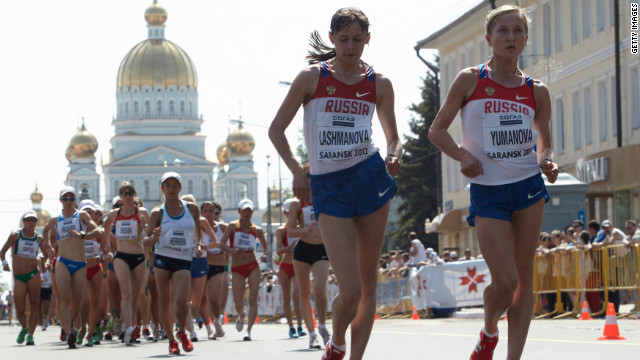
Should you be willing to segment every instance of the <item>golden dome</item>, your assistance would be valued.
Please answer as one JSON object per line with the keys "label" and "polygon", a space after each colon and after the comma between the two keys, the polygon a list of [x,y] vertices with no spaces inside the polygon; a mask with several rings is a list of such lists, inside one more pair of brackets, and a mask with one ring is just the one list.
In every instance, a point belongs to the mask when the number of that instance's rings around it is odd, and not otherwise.
{"label": "golden dome", "polygon": [[41,203],[43,198],[43,194],[39,191],[36,184],[35,190],[31,193],[30,198],[33,204],[39,204]]}
{"label": "golden dome", "polygon": [[155,26],[162,25],[166,22],[167,18],[167,13],[165,9],[161,6],[156,3],[158,2],[154,0],[153,4],[149,6],[146,10],[144,15],[145,19],[149,25],[153,25]]}
{"label": "golden dome", "polygon": [[95,159],[94,155],[97,150],[98,146],[98,141],[86,128],[83,121],[82,125],[76,134],[72,137],[68,146],[65,154],[69,162],[71,162],[72,157],[82,158],[86,158]]}
{"label": "golden dome", "polygon": [[229,161],[230,151],[226,144],[227,143],[224,143],[219,145],[216,151],[216,153],[219,165],[220,166],[228,165]]}
{"label": "golden dome", "polygon": [[238,155],[248,155],[252,152],[255,147],[255,141],[252,135],[243,128],[242,123],[240,123],[237,129],[227,137],[227,145],[230,149],[231,153],[231,156]]}

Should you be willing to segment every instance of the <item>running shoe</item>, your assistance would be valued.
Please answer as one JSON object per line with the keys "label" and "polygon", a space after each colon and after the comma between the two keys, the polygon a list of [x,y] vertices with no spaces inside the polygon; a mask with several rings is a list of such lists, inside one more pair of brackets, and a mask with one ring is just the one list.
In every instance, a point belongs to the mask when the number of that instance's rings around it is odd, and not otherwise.
{"label": "running shoe", "polygon": [[180,350],[177,341],[173,340],[172,340],[170,341],[169,342],[169,354],[180,355]]}
{"label": "running shoe", "polygon": [[340,349],[335,348],[331,342],[330,342],[325,345],[325,350],[321,358],[321,360],[341,360],[345,357],[346,351],[338,350]]}
{"label": "running shoe", "polygon": [[244,332],[243,341],[251,341],[251,336],[249,331],[248,330]]}
{"label": "running shoe", "polygon": [[114,328],[115,319],[112,316],[108,321],[105,328],[108,332],[112,332]]}
{"label": "running shoe", "polygon": [[213,329],[209,329],[207,330],[208,334],[207,338],[210,340],[217,340],[216,332]]}
{"label": "running shoe", "polygon": [[297,329],[298,336],[301,337],[306,336],[307,334],[302,327],[303,326],[298,326]]}
{"label": "running shoe", "polygon": [[238,317],[238,319],[236,321],[236,326],[235,324],[236,329],[238,332],[242,332],[244,324],[244,318],[242,317]]}
{"label": "running shoe", "polygon": [[204,324],[204,323],[201,317],[197,320],[197,322],[198,328],[201,329],[202,329],[202,328]]}
{"label": "running shoe", "polygon": [[145,338],[148,342],[151,335],[150,331],[148,327],[144,327],[142,330],[142,334]]}
{"label": "running shoe", "polygon": [[60,337],[60,341],[65,342],[67,340],[66,335],[63,329],[61,329]]}
{"label": "running shoe", "polygon": [[100,340],[101,342],[99,335],[96,333],[94,333],[93,338],[92,340],[94,345],[100,345]]}
{"label": "running shoe", "polygon": [[28,329],[26,328],[22,328],[20,331],[16,341],[17,341],[18,344],[22,344],[25,340],[25,336],[27,335]]}
{"label": "running shoe", "polygon": [[92,336],[88,337],[87,336],[87,341],[85,345],[87,347],[92,347],[94,345],[93,338]]}
{"label": "running shoe", "polygon": [[214,321],[214,326],[216,330],[216,334],[215,332],[216,337],[224,337],[225,333],[219,321],[217,322]]}
{"label": "running shoe", "polygon": [[46,331],[47,327],[44,323],[41,327],[41,331]]}
{"label": "running shoe", "polygon": [[82,345],[83,339],[86,331],[84,329],[82,330],[81,330],[77,336],[76,341],[76,342],[78,345]]}
{"label": "running shoe", "polygon": [[166,340],[167,338],[166,332],[163,330],[165,329],[161,329],[160,332],[160,339],[162,340]]}
{"label": "running shoe", "polygon": [[132,326],[131,326],[127,328],[124,333],[124,338],[123,338],[125,345],[129,346],[130,344],[131,346],[132,335],[134,331],[134,327]]}
{"label": "running shoe", "polygon": [[178,332],[177,334],[176,332],[176,337],[181,341],[183,350],[186,352],[190,352],[193,351],[193,345],[188,336],[186,332],[181,332],[183,333]]}
{"label": "running shoe", "polygon": [[121,335],[122,331],[122,319],[116,319],[113,326],[113,332],[119,336]]}
{"label": "running shoe", "polygon": [[29,334],[27,334],[26,337],[26,346],[33,346],[34,344],[34,342],[33,335]]}
{"label": "running shoe", "polygon": [[[136,327],[135,325],[133,331],[131,334],[131,340],[138,340],[140,337],[141,332],[140,330],[140,326],[136,325]],[[140,343],[139,341],[135,341],[136,343]]]}
{"label": "running shoe", "polygon": [[[104,336],[102,328],[98,323],[95,327],[95,330],[94,335],[97,335],[98,340],[103,340],[104,338]],[[95,339],[94,342],[95,344]]]}
{"label": "running shoe", "polygon": [[296,329],[293,327],[292,326],[289,330],[289,335],[290,339],[293,339],[298,338],[298,334],[296,333]]}
{"label": "running shoe", "polygon": [[189,337],[190,337],[191,342],[197,342],[198,340],[198,339],[197,335],[195,331],[190,331]]}
{"label": "running shoe", "polygon": [[313,349],[312,350],[316,349],[320,349],[322,348],[317,338],[317,335],[315,334],[311,334],[309,340],[309,349]]}
{"label": "running shoe", "polygon": [[328,343],[331,339],[331,337],[326,327],[320,327],[319,326],[318,331],[322,337],[323,341],[324,344]]}
{"label": "running shoe", "polygon": [[71,329],[67,337],[67,342],[69,350],[70,349],[75,349],[76,347],[76,341],[77,339],[75,330]]}
{"label": "running shoe", "polygon": [[484,331],[481,330],[480,337],[476,346],[474,350],[471,355],[470,360],[492,360],[493,356],[493,353],[498,341],[498,335],[493,337],[489,337],[485,335]]}
{"label": "running shoe", "polygon": [[160,330],[156,325],[153,330],[153,334],[152,338],[153,342],[157,342],[160,338],[161,337]]}
{"label": "running shoe", "polygon": [[111,332],[110,331],[108,332],[104,335],[104,339],[107,340],[112,340],[113,338],[113,336]]}

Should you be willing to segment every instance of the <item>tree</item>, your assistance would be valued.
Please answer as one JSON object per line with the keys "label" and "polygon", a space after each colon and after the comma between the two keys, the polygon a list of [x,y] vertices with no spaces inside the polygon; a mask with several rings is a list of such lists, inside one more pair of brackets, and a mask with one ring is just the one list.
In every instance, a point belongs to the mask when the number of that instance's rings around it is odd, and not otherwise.
{"label": "tree", "polygon": [[[437,192],[438,182],[437,178],[440,152],[428,139],[428,130],[436,115],[439,107],[437,80],[429,71],[426,76],[423,80],[422,95],[422,101],[418,104],[411,104],[410,109],[414,114],[409,123],[411,131],[414,135],[405,135],[404,152],[401,160],[402,170],[395,180],[398,186],[397,195],[401,197],[403,201],[399,207],[400,217],[398,223],[399,229],[391,234],[397,247],[404,249],[409,249],[408,233],[414,231],[427,247],[437,248],[437,234],[425,234],[425,218],[433,219],[438,213]],[[434,67],[439,68],[439,60],[436,56]]]}

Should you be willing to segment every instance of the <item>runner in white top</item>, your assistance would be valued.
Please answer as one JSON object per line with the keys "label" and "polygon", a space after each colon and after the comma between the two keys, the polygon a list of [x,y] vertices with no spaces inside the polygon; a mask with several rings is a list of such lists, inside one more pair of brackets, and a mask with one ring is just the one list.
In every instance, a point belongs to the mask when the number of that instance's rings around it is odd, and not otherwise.
{"label": "runner in white top", "polygon": [[[180,339],[184,351],[189,352],[193,350],[193,346],[185,330],[186,323],[189,312],[190,279],[191,259],[195,247],[197,256],[203,251],[200,234],[199,211],[195,204],[189,204],[180,200],[179,196],[181,189],[181,176],[174,172],[167,172],[161,178],[161,188],[166,200],[162,207],[154,209],[151,214],[145,240],[145,246],[156,246],[155,254],[153,263],[156,283],[158,290],[161,321],[169,340],[169,354],[180,354],[176,338]],[[178,323],[178,331],[175,338],[171,330],[175,319]],[[175,302],[176,313],[174,318],[171,309],[171,301]]]}

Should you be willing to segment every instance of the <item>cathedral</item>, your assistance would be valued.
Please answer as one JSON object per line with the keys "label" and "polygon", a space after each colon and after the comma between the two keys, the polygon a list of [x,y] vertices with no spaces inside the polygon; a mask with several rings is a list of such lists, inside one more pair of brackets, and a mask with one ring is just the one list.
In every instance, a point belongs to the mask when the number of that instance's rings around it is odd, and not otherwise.
{"label": "cathedral", "polygon": [[138,196],[149,210],[163,201],[160,186],[160,178],[165,171],[175,171],[182,175],[182,194],[193,194],[198,201],[215,200],[223,206],[223,219],[227,221],[237,218],[237,203],[244,198],[250,198],[259,209],[257,174],[254,170],[253,151],[255,144],[253,136],[244,129],[241,122],[236,130],[229,134],[226,141],[217,148],[217,159],[207,159],[205,155],[206,135],[200,131],[204,120],[198,109],[198,79],[195,65],[189,56],[181,47],[165,38],[165,23],[168,17],[165,9],[155,1],[146,10],[144,15],[147,25],[147,39],[137,43],[124,57],[117,73],[116,104],[116,113],[112,120],[114,131],[107,157],[102,157],[101,166],[104,177],[104,194],[100,193],[100,175],[97,171],[95,153],[98,147],[96,139],[83,125],[72,138],[66,152],[70,167],[66,182],[77,189],[79,201],[89,197],[97,202],[102,200],[105,208],[109,208],[113,197],[117,196],[120,184],[126,180],[135,186]]}

